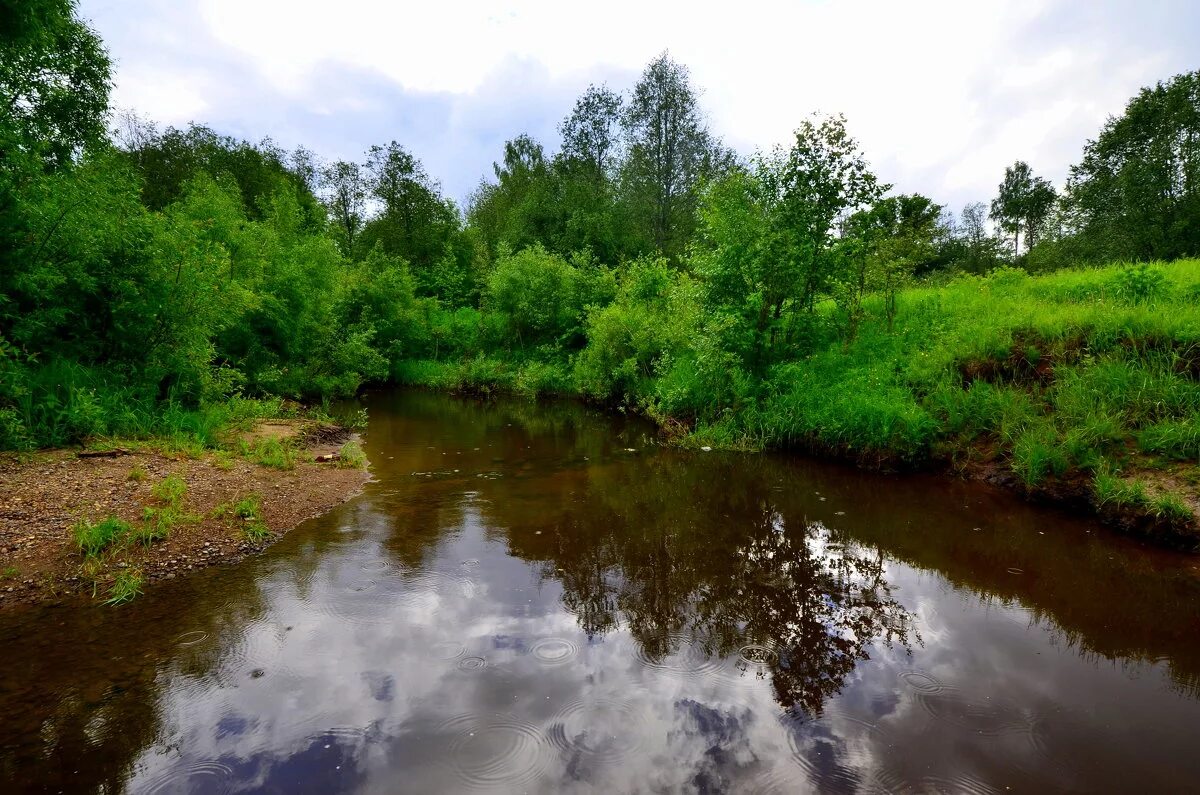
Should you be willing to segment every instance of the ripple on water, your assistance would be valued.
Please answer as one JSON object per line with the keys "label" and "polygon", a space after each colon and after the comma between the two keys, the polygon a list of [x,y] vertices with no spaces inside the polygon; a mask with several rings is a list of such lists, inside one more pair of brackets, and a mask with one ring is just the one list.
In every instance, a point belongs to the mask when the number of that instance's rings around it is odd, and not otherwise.
{"label": "ripple on water", "polygon": [[923,710],[935,721],[948,724],[976,735],[990,736],[1011,735],[1026,735],[1033,743],[1034,724],[1015,703],[1011,703],[1004,699],[965,694],[952,688],[945,688],[938,692],[918,691],[916,700]]}
{"label": "ripple on water", "polygon": [[580,753],[608,760],[621,759],[644,750],[645,721],[641,711],[630,703],[604,699],[574,702],[556,714],[552,720],[548,733],[550,742],[562,751],[572,754]]}
{"label": "ripple on water", "polygon": [[898,677],[910,687],[920,693],[934,694],[942,692],[947,689],[943,683],[932,675],[926,672],[914,669],[901,672]]}
{"label": "ripple on water", "polygon": [[758,643],[752,643],[741,646],[737,654],[724,661],[720,669],[721,677],[730,682],[742,685],[755,685],[768,679],[779,658],[779,653],[775,645],[769,641]]}
{"label": "ripple on water", "polygon": [[310,604],[319,612],[352,624],[370,625],[394,621],[393,607],[423,608],[436,607],[438,599],[474,596],[474,586],[467,578],[435,571],[421,571],[394,578],[370,579],[357,579],[347,585],[333,585],[321,592],[311,594]]}
{"label": "ripple on water", "polygon": [[568,639],[553,637],[536,641],[531,648],[530,652],[535,659],[544,664],[551,665],[558,665],[570,662],[578,653],[578,646]]}
{"label": "ripple on water", "polygon": [[919,787],[919,791],[944,795],[994,795],[1002,790],[985,782],[976,779],[967,774],[955,774],[948,776],[927,776],[923,778]]}
{"label": "ripple on water", "polygon": [[178,636],[176,640],[178,645],[182,647],[187,647],[197,645],[209,637],[207,632],[197,630],[184,633]]}
{"label": "ripple on water", "polygon": [[360,568],[366,572],[382,572],[392,568],[392,564],[388,561],[383,559],[378,559],[376,560],[368,561],[361,564]]}
{"label": "ripple on water", "polygon": [[485,669],[488,664],[487,660],[483,657],[479,656],[467,656],[458,660],[457,667],[464,670],[473,671],[477,671]]}
{"label": "ripple on water", "polygon": [[223,793],[231,791],[233,771],[227,766],[215,761],[206,761],[178,765],[156,777],[138,790],[149,795],[161,795],[198,792],[209,793]]}
{"label": "ripple on water", "polygon": [[[862,789],[859,771],[868,769],[874,762],[879,751],[893,747],[895,737],[877,723],[838,708],[827,708],[820,717],[811,718],[799,713],[786,713],[781,720],[786,729],[788,746],[793,759],[811,783],[823,792],[854,792]],[[821,759],[820,754],[827,752],[831,741],[840,746],[837,760]]]}
{"label": "ripple on water", "polygon": [[666,653],[654,656],[642,643],[635,642],[634,654],[637,661],[644,667],[653,671],[675,677],[692,678],[700,678],[718,672],[722,663],[721,658],[711,655],[699,644],[686,635],[672,633],[666,637],[665,645]]}
{"label": "ripple on water", "polygon": [[467,786],[509,792],[530,784],[544,774],[550,760],[549,749],[543,737],[533,725],[505,715],[463,715],[451,719],[442,724],[441,731],[452,736],[448,745],[448,753],[444,761]]}
{"label": "ripple on water", "polygon": [[462,643],[455,641],[440,641],[430,646],[430,652],[432,657],[437,660],[444,661],[449,661],[456,660],[466,654],[466,647]]}

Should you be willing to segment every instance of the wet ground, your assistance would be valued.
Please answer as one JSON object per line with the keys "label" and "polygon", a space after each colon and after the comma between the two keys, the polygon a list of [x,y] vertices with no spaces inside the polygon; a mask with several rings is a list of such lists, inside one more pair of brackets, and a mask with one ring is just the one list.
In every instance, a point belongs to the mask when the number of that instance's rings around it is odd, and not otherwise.
{"label": "wet ground", "polygon": [[357,499],[302,525],[257,559],[163,583],[129,606],[22,607],[0,616],[0,792],[1048,792],[1183,792],[1200,782],[1200,559],[1141,548],[1081,519],[1028,505],[983,486],[924,476],[889,477],[793,458],[679,451],[656,447],[651,429],[569,405],[470,401],[414,392],[373,396],[364,444],[376,479]]}

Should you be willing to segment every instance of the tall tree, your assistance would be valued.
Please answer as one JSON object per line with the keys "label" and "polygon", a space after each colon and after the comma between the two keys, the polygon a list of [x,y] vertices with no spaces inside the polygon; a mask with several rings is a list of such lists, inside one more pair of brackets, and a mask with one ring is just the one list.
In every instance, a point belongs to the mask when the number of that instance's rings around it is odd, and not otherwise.
{"label": "tall tree", "polygon": [[562,140],[561,150],[554,163],[558,186],[557,200],[561,209],[561,230],[556,249],[563,254],[584,249],[592,251],[601,261],[613,264],[634,254],[623,245],[625,225],[620,218],[614,181],[621,156],[621,115],[623,104],[621,96],[606,87],[591,85],[578,99],[571,113],[560,125]]}
{"label": "tall tree", "polygon": [[1096,139],[1086,144],[1082,161],[1071,169],[1067,199],[1094,258],[1167,259],[1200,254],[1200,71],[1193,71],[1140,91],[1128,104],[1122,116],[1109,119]]}
{"label": "tall tree", "polygon": [[1013,236],[1013,257],[1019,254],[1022,231],[1025,232],[1026,251],[1031,248],[1057,197],[1053,187],[1046,179],[1035,176],[1028,164],[1023,161],[1016,161],[1013,166],[1006,168],[1004,180],[999,186],[997,196],[991,204],[991,215],[1001,229]]}
{"label": "tall tree", "polygon": [[547,160],[542,145],[525,133],[505,142],[502,162],[493,163],[496,183],[483,183],[472,196],[468,213],[471,224],[482,232],[493,254],[502,243],[514,250],[537,243],[554,249],[560,235],[560,209],[557,202],[556,175]]}
{"label": "tall tree", "polygon": [[997,241],[989,234],[986,223],[988,212],[987,205],[982,202],[976,202],[965,205],[961,213],[957,232],[963,251],[962,266],[970,273],[982,273],[995,264],[997,259]]}
{"label": "tall tree", "polygon": [[560,125],[559,130],[562,137],[562,158],[573,166],[584,170],[595,183],[600,183],[609,176],[620,146],[619,127],[623,102],[620,95],[603,86],[591,85],[577,100],[572,112]]}
{"label": "tall tree", "polygon": [[352,257],[359,234],[366,220],[366,202],[368,191],[367,183],[358,164],[345,161],[338,161],[325,165],[320,174],[324,200],[334,226],[341,249],[348,256]]}
{"label": "tall tree", "polygon": [[453,224],[451,211],[439,196],[439,187],[428,175],[419,160],[398,143],[394,141],[385,146],[373,145],[367,154],[367,188],[380,207],[380,214],[371,224],[371,237],[383,244],[387,252],[404,257],[417,267],[430,267],[443,253],[447,226]]}
{"label": "tall tree", "polygon": [[671,60],[668,54],[664,53],[648,65],[634,88],[623,118],[628,151],[625,167],[625,182],[637,216],[646,218],[650,240],[657,249],[672,258],[677,257],[691,236],[695,226],[699,184],[705,171],[711,169],[718,158],[718,148],[707,130],[686,67]]}

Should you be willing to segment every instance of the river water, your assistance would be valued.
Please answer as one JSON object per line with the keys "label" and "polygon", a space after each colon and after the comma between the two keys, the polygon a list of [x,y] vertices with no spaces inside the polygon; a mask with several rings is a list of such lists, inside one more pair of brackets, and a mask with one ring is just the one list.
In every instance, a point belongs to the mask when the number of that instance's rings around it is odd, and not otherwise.
{"label": "river water", "polygon": [[590,792],[1184,792],[1200,787],[1200,559],[1144,549],[1091,524],[983,487],[930,476],[885,476],[790,457],[664,450],[647,426],[567,404],[482,403],[422,393],[371,395],[365,444],[374,477],[362,496],[296,529],[259,558],[156,585],[132,605],[40,608],[0,613],[0,792]]}

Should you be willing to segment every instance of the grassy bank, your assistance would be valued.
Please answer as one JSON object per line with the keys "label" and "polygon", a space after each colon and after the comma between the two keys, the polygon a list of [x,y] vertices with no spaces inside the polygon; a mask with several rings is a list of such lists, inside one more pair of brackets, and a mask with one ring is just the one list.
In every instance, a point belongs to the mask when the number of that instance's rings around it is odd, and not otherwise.
{"label": "grassy bank", "polygon": [[[1084,501],[1130,530],[1190,545],[1195,539],[1200,456],[1200,260],[1164,264],[1122,265],[1033,276],[1016,269],[1000,269],[985,277],[962,276],[942,286],[913,287],[897,294],[895,321],[889,330],[881,295],[868,296],[854,338],[848,343],[836,305],[817,306],[807,355],[770,364],[760,382],[707,414],[671,411],[698,355],[677,349],[655,349],[640,367],[637,353],[621,361],[644,375],[623,381],[622,392],[597,393],[588,379],[600,345],[635,347],[596,335],[581,350],[491,351],[450,361],[403,361],[395,367],[399,382],[459,391],[581,395],[638,407],[669,429],[686,429],[682,443],[747,448],[801,448],[891,466],[925,466],[942,461],[1050,497]],[[646,319],[647,325],[686,322],[666,316]]]}

